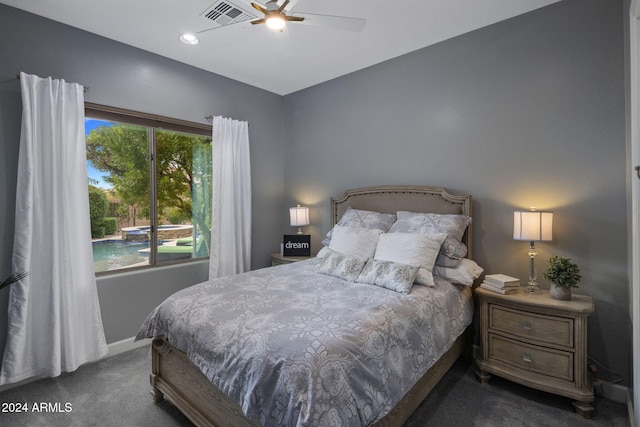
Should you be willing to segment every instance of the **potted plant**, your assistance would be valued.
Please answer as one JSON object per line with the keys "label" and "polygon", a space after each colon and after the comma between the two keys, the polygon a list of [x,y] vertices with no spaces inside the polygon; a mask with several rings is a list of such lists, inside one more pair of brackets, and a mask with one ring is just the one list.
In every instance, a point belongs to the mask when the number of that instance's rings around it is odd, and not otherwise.
{"label": "potted plant", "polygon": [[550,282],[551,282],[550,295],[553,299],[567,300],[571,300],[571,288],[576,287],[581,280],[580,270],[579,267],[568,258],[564,257],[553,256],[549,260],[549,264],[547,269],[544,274],[544,278]]}

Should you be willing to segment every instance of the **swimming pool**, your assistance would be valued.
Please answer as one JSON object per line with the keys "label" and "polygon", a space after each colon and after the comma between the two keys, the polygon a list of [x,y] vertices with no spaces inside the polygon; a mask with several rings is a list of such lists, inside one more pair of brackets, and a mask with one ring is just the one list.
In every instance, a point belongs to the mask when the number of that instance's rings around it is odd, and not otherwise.
{"label": "swimming pool", "polygon": [[127,267],[142,263],[148,263],[148,256],[144,256],[137,251],[142,249],[149,248],[149,242],[127,242],[120,240],[105,240],[93,242],[93,252],[94,268],[96,272],[109,271]]}

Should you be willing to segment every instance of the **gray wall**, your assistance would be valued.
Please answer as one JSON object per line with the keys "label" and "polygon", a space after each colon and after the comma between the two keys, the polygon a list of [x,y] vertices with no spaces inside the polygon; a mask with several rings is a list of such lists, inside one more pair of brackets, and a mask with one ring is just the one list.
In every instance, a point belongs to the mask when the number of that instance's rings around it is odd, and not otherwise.
{"label": "gray wall", "polygon": [[625,119],[623,5],[621,0],[567,0],[285,97],[289,120],[285,178],[285,206],[303,203],[310,206],[312,240],[315,250],[330,225],[328,200],[348,188],[387,184],[439,185],[474,196],[474,256],[488,273],[502,272],[526,279],[528,275],[528,243],[512,241],[513,209],[534,207],[554,211],[554,241],[537,244],[539,280],[548,288],[541,276],[551,255],[570,256],[582,268],[583,282],[575,292],[594,296],[597,310],[589,319],[589,355],[621,374],[627,386],[630,382],[631,329],[629,307],[630,283],[627,270],[627,238],[625,160]]}
{"label": "gray wall", "polygon": [[[221,115],[250,122],[253,210],[253,235],[252,266],[256,268],[269,265],[269,253],[275,251],[281,236],[279,230],[286,218],[286,212],[282,210],[283,186],[283,130],[280,119],[284,101],[280,96],[45,19],[0,4],[0,236],[0,278],[10,274],[13,237],[17,164],[21,119],[21,97],[16,74],[20,71],[77,82],[91,87],[84,100],[91,102],[204,123],[206,115]],[[98,289],[107,342],[111,343],[133,336],[148,313],[160,302],[174,291],[206,279],[209,270],[206,261],[191,264],[98,278]],[[6,310],[8,293],[6,289],[0,292],[0,354],[6,340]]]}

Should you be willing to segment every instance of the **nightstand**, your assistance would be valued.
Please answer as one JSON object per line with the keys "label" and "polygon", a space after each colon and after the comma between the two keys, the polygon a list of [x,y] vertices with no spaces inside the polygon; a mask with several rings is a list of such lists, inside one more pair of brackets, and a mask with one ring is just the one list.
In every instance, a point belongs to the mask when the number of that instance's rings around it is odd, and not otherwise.
{"label": "nightstand", "polygon": [[283,264],[287,264],[291,263],[310,259],[316,256],[315,255],[309,256],[286,256],[286,257],[279,253],[271,253],[271,265],[274,266]]}
{"label": "nightstand", "polygon": [[586,418],[590,418],[594,410],[592,403],[594,398],[592,379],[587,367],[587,318],[594,310],[593,297],[573,294],[571,301],[561,301],[550,298],[548,290],[543,290],[541,294],[528,294],[522,287],[517,294],[503,295],[477,287],[475,291],[479,300],[482,355],[476,362],[477,368],[476,374],[482,383],[486,383],[493,374],[527,386],[574,399],[573,405],[577,413]]}

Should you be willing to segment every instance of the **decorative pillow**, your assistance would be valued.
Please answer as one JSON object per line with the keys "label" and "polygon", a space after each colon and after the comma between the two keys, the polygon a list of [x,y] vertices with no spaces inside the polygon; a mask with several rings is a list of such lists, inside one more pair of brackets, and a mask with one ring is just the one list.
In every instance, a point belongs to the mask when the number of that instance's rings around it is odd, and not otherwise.
{"label": "decorative pillow", "polygon": [[320,250],[316,255],[316,257],[321,259],[326,257],[331,251],[327,246],[323,246]]}
{"label": "decorative pillow", "polygon": [[328,248],[344,254],[358,256],[364,258],[372,258],[376,249],[379,237],[383,231],[376,229],[372,229],[342,226],[336,225],[334,228],[332,238]]}
{"label": "decorative pillow", "polygon": [[370,259],[366,263],[359,276],[356,282],[378,286],[405,294],[408,294],[413,284],[419,268],[414,266],[387,261],[383,261]]}
{"label": "decorative pillow", "polygon": [[[382,230],[384,233],[388,231],[396,220],[396,215],[390,214],[386,214],[372,211],[355,209],[348,207],[342,217],[338,222],[337,225],[343,226],[356,227]],[[328,246],[331,240],[333,230],[329,230],[326,237],[322,242],[323,245]]]}
{"label": "decorative pillow", "polygon": [[471,222],[471,218],[464,215],[425,213],[415,213],[404,211],[397,211],[397,220],[388,232],[393,233],[397,232],[414,233],[423,233],[427,234],[440,233],[447,233],[447,238],[442,247],[441,252],[448,257],[454,259],[463,259],[467,252],[467,248],[461,241],[467,227]]}
{"label": "decorative pillow", "polygon": [[343,254],[327,248],[327,252],[318,264],[317,272],[328,275],[341,278],[348,281],[355,282],[367,262],[367,258]]}
{"label": "decorative pillow", "polygon": [[475,280],[481,275],[484,270],[472,260],[465,258],[463,258],[455,268],[449,268],[436,265],[433,270],[433,274],[443,278],[452,283],[468,286],[472,286]]}
{"label": "decorative pillow", "polygon": [[387,233],[380,236],[375,253],[374,259],[388,261],[415,266],[419,268],[415,281],[418,284],[429,286],[434,286],[432,271],[442,244],[446,237],[445,233],[434,234],[408,233]]}

